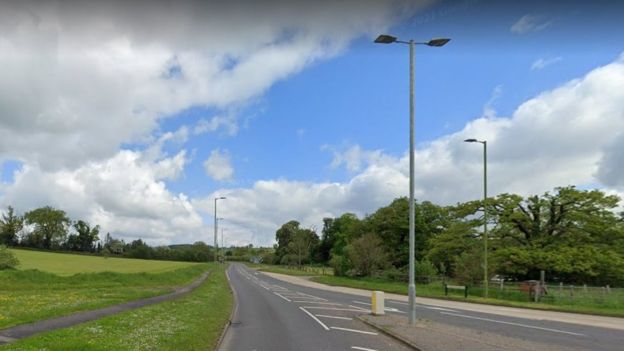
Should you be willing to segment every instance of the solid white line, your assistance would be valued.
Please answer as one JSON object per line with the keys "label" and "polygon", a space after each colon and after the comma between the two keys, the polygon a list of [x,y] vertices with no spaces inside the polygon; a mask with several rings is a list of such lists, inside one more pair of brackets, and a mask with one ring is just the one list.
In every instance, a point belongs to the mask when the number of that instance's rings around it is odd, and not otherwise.
{"label": "solid white line", "polygon": [[322,326],[325,330],[329,330],[329,328],[322,322],[312,314],[305,309],[306,308],[300,307],[299,307],[301,310],[307,314]]}
{"label": "solid white line", "polygon": [[316,314],[315,316],[319,317],[335,319],[348,320],[353,320],[352,318],[344,317],[334,316],[326,315]]}
{"label": "solid white line", "polygon": [[365,331],[352,329],[337,327],[333,327],[332,325],[331,329],[347,331],[359,333],[371,335],[379,335],[377,334],[378,333]]}
{"label": "solid white line", "polygon": [[327,299],[322,298],[315,296],[299,292],[296,292],[297,294],[306,296],[317,299],[325,301],[327,301]]}
{"label": "solid white line", "polygon": [[353,346],[351,348],[356,350],[369,351],[376,351],[378,350],[368,348]]}
{"label": "solid white line", "polygon": [[291,300],[287,298],[276,292],[272,292],[276,295],[285,300],[289,302],[293,302]]}
{"label": "solid white line", "polygon": [[303,306],[307,309],[316,309],[329,310],[344,311],[348,311],[361,312],[361,310],[356,309],[338,308],[325,307],[313,306]]}
{"label": "solid white line", "polygon": [[357,301],[355,301],[355,300],[351,302],[364,305],[371,306],[371,304],[363,302]]}
{"label": "solid white line", "polygon": [[342,304],[338,303],[319,302],[317,301],[306,301],[294,300],[291,302],[298,303],[311,303],[316,304],[329,305],[338,306],[342,306]]}
{"label": "solid white line", "polygon": [[458,312],[458,311],[450,309],[443,308],[439,307],[432,307],[422,306],[428,309],[435,310],[450,312]]}
{"label": "solid white line", "polygon": [[348,306],[359,310],[360,311],[364,311],[368,312],[370,310],[362,308],[357,306],[349,305]]}
{"label": "solid white line", "polygon": [[470,316],[459,314],[454,313],[440,312],[441,314],[455,316],[465,318],[474,319],[492,322],[517,326],[529,328],[554,332],[561,333],[578,336],[586,336],[586,335],[578,333],[571,332],[555,329],[541,327],[523,324],[491,319],[478,317]]}

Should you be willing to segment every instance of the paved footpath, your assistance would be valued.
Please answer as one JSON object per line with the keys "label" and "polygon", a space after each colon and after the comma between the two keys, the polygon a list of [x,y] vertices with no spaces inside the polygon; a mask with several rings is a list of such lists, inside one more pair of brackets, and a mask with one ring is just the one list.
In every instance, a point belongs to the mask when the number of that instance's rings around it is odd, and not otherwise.
{"label": "paved footpath", "polygon": [[137,308],[178,298],[189,293],[201,285],[207,278],[210,272],[206,272],[192,283],[186,286],[175,289],[172,293],[132,301],[95,310],[83,311],[60,317],[12,327],[0,330],[0,344],[7,343],[36,334],[40,333],[68,327],[78,324],[102,318],[103,317]]}

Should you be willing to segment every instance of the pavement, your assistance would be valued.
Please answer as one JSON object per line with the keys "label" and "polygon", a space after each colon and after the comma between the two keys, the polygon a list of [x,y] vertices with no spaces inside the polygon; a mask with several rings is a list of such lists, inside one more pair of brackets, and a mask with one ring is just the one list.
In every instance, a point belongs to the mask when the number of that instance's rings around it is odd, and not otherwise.
{"label": "pavement", "polygon": [[[431,299],[417,299],[416,311],[419,322],[417,327],[407,325],[407,296],[386,294],[386,317],[368,317],[370,305],[370,291],[329,286],[312,282],[303,278],[256,271],[235,263],[230,269],[231,285],[237,293],[238,309],[233,324],[226,334],[226,341],[219,350],[339,350],[361,347],[365,350],[403,350],[408,346],[396,338],[394,344],[387,340],[387,330],[403,333],[403,339],[416,338],[419,343],[411,343],[408,349],[435,350],[492,350],[496,349],[511,350],[590,350],[621,351],[624,344],[624,333],[622,327],[624,319],[502,307]],[[354,339],[351,332],[331,327],[377,332],[377,335],[363,334]],[[310,308],[323,305],[337,304],[348,311]],[[363,318],[373,325],[357,324],[358,318]],[[564,323],[562,315],[570,316]],[[306,295],[311,299],[297,299]],[[335,317],[349,318],[344,321]],[[310,315],[298,307],[303,307]],[[323,322],[327,329],[317,321]]]}
{"label": "pavement", "polygon": [[198,287],[207,279],[209,272],[206,272],[190,284],[183,287],[177,288],[172,293],[132,301],[99,309],[74,313],[69,315],[36,322],[32,323],[24,324],[0,330],[0,345],[43,332],[46,332],[75,325],[133,309],[178,298],[183,296],[191,292]]}

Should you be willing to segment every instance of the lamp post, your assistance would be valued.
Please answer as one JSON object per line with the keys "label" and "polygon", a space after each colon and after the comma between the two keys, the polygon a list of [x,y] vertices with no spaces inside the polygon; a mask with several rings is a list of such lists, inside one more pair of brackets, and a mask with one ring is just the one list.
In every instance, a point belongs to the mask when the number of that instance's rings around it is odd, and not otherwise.
{"label": "lamp post", "polygon": [[484,193],[483,198],[484,225],[483,227],[484,249],[484,287],[485,291],[484,295],[487,299],[488,295],[489,278],[488,275],[488,250],[487,215],[487,149],[487,140],[467,139],[466,138],[465,142],[472,143],[479,143],[483,144],[483,165],[484,169],[483,174],[483,189]]}
{"label": "lamp post", "polygon": [[215,197],[214,200],[214,260],[216,263],[217,259],[217,252],[218,242],[217,237],[218,228],[217,207],[217,201],[220,200],[226,199],[226,197]]}
{"label": "lamp post", "polygon": [[408,285],[409,303],[409,323],[414,325],[416,320],[415,309],[415,296],[416,292],[415,285],[415,256],[415,223],[414,200],[414,105],[414,49],[415,45],[425,45],[435,47],[441,47],[450,41],[450,39],[433,39],[427,42],[416,42],[411,39],[408,41],[402,41],[393,36],[387,35],[379,35],[373,42],[383,44],[400,43],[409,45],[410,60],[409,64],[410,68],[410,88],[409,107],[410,111],[409,146],[410,173],[409,186],[409,281]]}

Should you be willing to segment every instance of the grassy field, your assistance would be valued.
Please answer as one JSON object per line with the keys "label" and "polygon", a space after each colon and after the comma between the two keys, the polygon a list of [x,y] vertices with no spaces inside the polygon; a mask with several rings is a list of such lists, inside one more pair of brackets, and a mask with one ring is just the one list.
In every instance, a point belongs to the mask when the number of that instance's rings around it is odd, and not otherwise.
{"label": "grassy field", "polygon": [[[0,271],[0,329],[16,325],[68,314],[73,312],[94,309],[142,298],[168,293],[178,286],[186,285],[198,277],[212,265],[208,264],[190,264],[186,263],[108,258],[16,250],[21,255],[20,259],[23,265],[48,270],[46,264],[56,255],[62,263],[53,263],[54,271],[63,275],[37,270],[10,270]],[[138,273],[122,273],[110,271],[138,271],[140,266],[145,271]],[[131,269],[123,266],[128,260]],[[98,273],[92,272],[99,269]]]}
{"label": "grassy field", "polygon": [[[457,291],[452,291],[445,297],[442,282],[433,282],[428,284],[416,284],[417,296],[505,306],[580,313],[624,317],[624,289],[613,289],[612,293],[608,295],[581,296],[581,292],[577,291],[575,299],[563,298],[558,295],[556,289],[550,289],[551,293],[539,303],[529,301],[527,294],[516,290],[500,292],[494,287],[490,287],[490,299],[483,298],[481,288],[469,288],[469,298],[463,298],[463,292]],[[370,290],[376,290],[405,295],[407,294],[407,284],[402,282],[390,281],[378,278],[354,278],[315,274],[313,270],[299,270],[269,265],[248,265],[262,271],[300,276],[312,276],[312,281],[334,286],[342,286]]]}
{"label": "grassy field", "polygon": [[20,262],[18,269],[23,270],[35,269],[63,276],[67,276],[79,273],[91,273],[108,271],[122,273],[136,273],[140,272],[153,273],[160,273],[194,265],[198,263],[149,260],[118,258],[109,258],[93,256],[23,250],[10,249],[16,255]]}
{"label": "grassy field", "polygon": [[99,320],[52,332],[38,335],[0,347],[1,351],[58,350],[155,350],[214,350],[219,336],[229,317],[233,303],[233,299],[224,272],[226,265],[213,265],[208,279],[196,290],[183,298],[133,310],[104,318]]}

